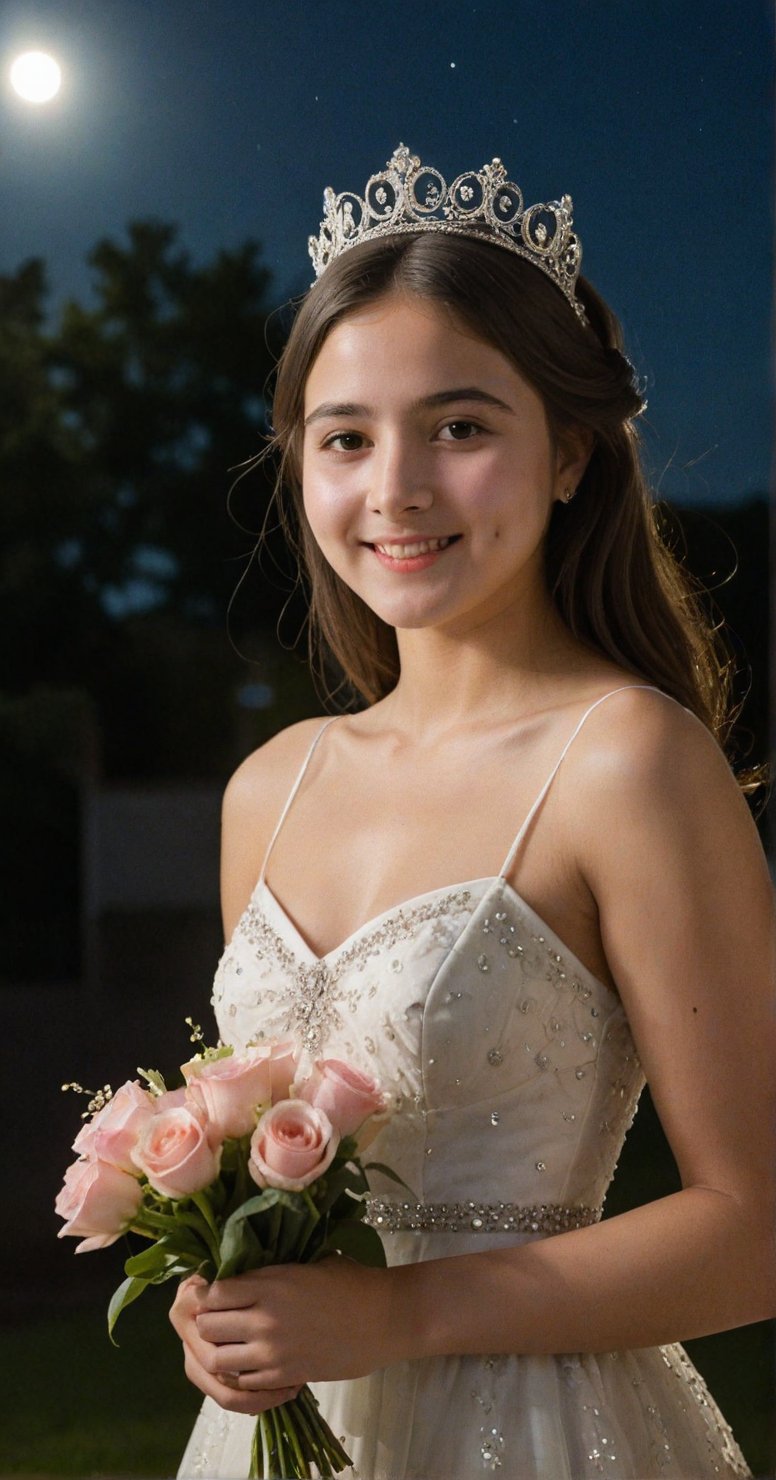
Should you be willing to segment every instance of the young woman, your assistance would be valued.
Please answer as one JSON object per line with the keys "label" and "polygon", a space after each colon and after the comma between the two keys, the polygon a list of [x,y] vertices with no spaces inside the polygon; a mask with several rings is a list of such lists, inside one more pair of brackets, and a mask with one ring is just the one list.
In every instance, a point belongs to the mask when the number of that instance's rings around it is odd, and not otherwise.
{"label": "young woman", "polygon": [[[224,1040],[302,1033],[311,1055],[342,1056],[382,1079],[395,1105],[373,1153],[403,1176],[420,1202],[404,1202],[391,1183],[377,1184],[371,1217],[384,1232],[389,1269],[369,1270],[343,1259],[182,1286],[172,1311],[190,1378],[207,1396],[180,1475],[246,1476],[254,1417],[310,1381],[362,1480],[465,1480],[498,1469],[512,1480],[748,1475],[730,1431],[677,1341],[767,1317],[773,1310],[773,1143],[768,1107],[773,1013],[769,876],[746,805],[722,752],[726,696],[707,630],[678,570],[656,537],[632,425],[641,405],[613,316],[581,277],[569,199],[528,210],[498,161],[450,186],[401,148],[361,197],[328,195],[320,238],[310,246],[320,277],[302,304],[279,369],[274,414],[283,485],[293,498],[315,632],[365,702],[359,712],[293,726],[247,759],[228,786],[224,807],[223,906],[227,944],[213,997]],[[600,1208],[646,1076],[676,1159],[683,1190],[601,1224]]]}

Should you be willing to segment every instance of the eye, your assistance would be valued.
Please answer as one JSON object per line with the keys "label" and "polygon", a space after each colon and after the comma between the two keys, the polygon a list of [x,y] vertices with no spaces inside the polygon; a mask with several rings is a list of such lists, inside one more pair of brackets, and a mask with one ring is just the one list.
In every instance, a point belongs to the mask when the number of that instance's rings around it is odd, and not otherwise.
{"label": "eye", "polygon": [[469,420],[457,419],[446,424],[441,428],[441,432],[449,432],[449,440],[462,441],[469,440],[484,430],[479,424]]}
{"label": "eye", "polygon": [[323,448],[342,452],[348,452],[360,450],[365,443],[365,439],[362,434],[354,432],[341,432],[332,435],[323,442]]}

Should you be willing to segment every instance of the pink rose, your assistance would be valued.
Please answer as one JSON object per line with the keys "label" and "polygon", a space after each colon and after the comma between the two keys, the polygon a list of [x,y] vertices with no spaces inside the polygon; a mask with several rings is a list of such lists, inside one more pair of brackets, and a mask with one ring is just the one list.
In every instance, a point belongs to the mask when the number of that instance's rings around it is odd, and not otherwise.
{"label": "pink rose", "polygon": [[142,1190],[136,1176],[131,1176],[114,1165],[95,1159],[87,1160],[81,1159],[72,1164],[65,1173],[64,1185],[56,1198],[55,1207],[57,1214],[66,1220],[65,1225],[59,1232],[58,1237],[74,1236],[83,1238],[74,1252],[86,1252],[111,1245],[131,1224],[142,1202]]}
{"label": "pink rose", "polygon": [[215,1180],[220,1166],[220,1147],[213,1149],[208,1139],[207,1128],[196,1108],[172,1107],[154,1115],[144,1129],[133,1152],[134,1164],[144,1173],[154,1190],[163,1196],[176,1199],[188,1196],[203,1189]]}
{"label": "pink rose", "polygon": [[270,1072],[271,1078],[271,1096],[273,1104],[289,1097],[290,1088],[297,1068],[296,1047],[292,1039],[272,1044],[271,1050]]}
{"label": "pink rose", "polygon": [[106,1105],[84,1124],[73,1144],[73,1149],[83,1156],[108,1162],[124,1171],[136,1176],[137,1170],[130,1156],[141,1131],[155,1112],[155,1098],[140,1087],[138,1081],[128,1081],[118,1089]]}
{"label": "pink rose", "polygon": [[247,1049],[244,1053],[208,1059],[196,1059],[182,1066],[190,1098],[200,1105],[208,1117],[211,1140],[241,1137],[256,1128],[258,1106],[270,1104],[272,1084],[271,1049],[267,1044],[257,1048]]}
{"label": "pink rose", "polygon": [[190,1104],[187,1090],[184,1085],[174,1090],[166,1090],[160,1094],[153,1096],[153,1113],[158,1114],[167,1109],[185,1107],[190,1108]]}
{"label": "pink rose", "polygon": [[251,1139],[249,1169],[252,1178],[261,1187],[270,1187],[293,1191],[300,1190],[321,1176],[331,1163],[339,1143],[339,1135],[323,1111],[301,1100],[288,1099],[279,1102],[263,1114]]}
{"label": "pink rose", "polygon": [[299,1097],[324,1111],[341,1136],[352,1135],[370,1115],[385,1111],[385,1099],[378,1083],[375,1079],[357,1070],[345,1062],[333,1059],[321,1059],[316,1061],[311,1075],[297,1090]]}

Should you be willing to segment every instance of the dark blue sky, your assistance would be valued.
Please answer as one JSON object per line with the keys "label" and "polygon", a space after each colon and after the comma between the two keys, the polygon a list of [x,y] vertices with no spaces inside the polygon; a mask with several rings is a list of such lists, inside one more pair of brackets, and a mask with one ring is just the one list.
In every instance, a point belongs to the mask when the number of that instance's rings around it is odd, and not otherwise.
{"label": "dark blue sky", "polygon": [[[763,0],[435,0],[398,0],[383,4],[345,0],[11,0],[0,7],[0,196],[0,273],[37,254],[48,261],[54,300],[89,291],[84,256],[100,235],[120,236],[128,219],[150,215],[180,223],[183,242],[198,259],[252,236],[262,241],[278,301],[310,280],[306,235],[318,228],[322,187],[360,190],[401,139],[450,177],[500,154],[529,201],[572,193],[586,271],[624,320],[630,353],[648,385],[648,458],[664,493],[684,502],[726,501],[766,487],[770,464],[771,206],[773,37],[770,5]],[[64,65],[65,84],[57,103],[36,110],[14,98],[6,77],[12,56],[29,46],[52,50]]]}

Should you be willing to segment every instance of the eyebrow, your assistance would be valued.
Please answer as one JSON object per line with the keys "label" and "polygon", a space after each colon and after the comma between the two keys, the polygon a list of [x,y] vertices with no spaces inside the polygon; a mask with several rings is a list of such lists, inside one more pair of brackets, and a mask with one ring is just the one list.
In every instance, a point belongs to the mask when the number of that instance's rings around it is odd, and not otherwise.
{"label": "eyebrow", "polygon": [[[437,407],[462,402],[473,402],[487,405],[503,412],[514,415],[513,408],[492,394],[476,386],[450,388],[436,392],[412,402],[411,411]],[[360,403],[350,402],[323,402],[309,414],[304,421],[305,427],[318,420],[342,417],[376,417],[376,409]]]}

